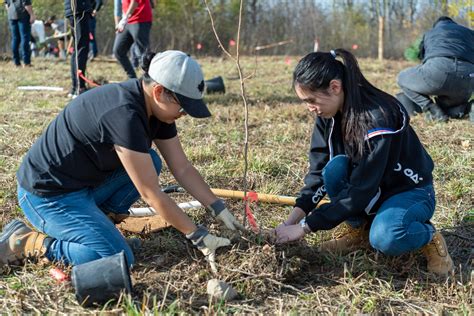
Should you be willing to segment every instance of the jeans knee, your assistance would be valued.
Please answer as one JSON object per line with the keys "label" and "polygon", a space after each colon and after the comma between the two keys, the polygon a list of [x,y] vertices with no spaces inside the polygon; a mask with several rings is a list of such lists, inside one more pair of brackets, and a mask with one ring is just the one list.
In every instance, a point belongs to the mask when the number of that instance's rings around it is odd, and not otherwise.
{"label": "jeans knee", "polygon": [[155,168],[158,175],[161,173],[162,167],[162,161],[160,157],[156,152],[156,151],[152,149],[151,148],[149,152],[152,158],[153,163]]}
{"label": "jeans knee", "polygon": [[369,235],[369,240],[372,247],[378,251],[386,255],[393,256],[397,256],[402,254],[403,250],[399,246],[400,240],[395,235],[394,228],[388,225],[379,224],[371,227]]}
{"label": "jeans knee", "polygon": [[343,188],[345,184],[348,180],[349,168],[349,158],[345,155],[337,155],[328,162],[324,168],[322,172],[323,179],[325,186],[326,191],[330,197],[336,196]]}

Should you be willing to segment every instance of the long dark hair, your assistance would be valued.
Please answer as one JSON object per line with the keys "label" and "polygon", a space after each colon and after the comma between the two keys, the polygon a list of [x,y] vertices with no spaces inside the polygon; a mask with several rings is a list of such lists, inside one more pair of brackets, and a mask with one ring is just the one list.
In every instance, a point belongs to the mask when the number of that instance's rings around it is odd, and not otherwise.
{"label": "long dark hair", "polygon": [[[394,97],[375,87],[365,78],[361,72],[356,58],[349,52],[343,49],[337,49],[330,52],[314,52],[307,55],[300,60],[293,73],[293,88],[297,85],[304,89],[314,92],[328,93],[329,84],[331,80],[336,79],[341,80],[345,97],[342,112],[342,129],[346,152],[350,156],[354,159],[360,158],[364,154],[365,142],[365,137],[370,129],[375,127],[375,119],[369,110],[375,107],[379,107],[385,119],[391,122],[402,122],[402,114],[399,109],[398,102]],[[335,58],[342,57],[342,62]]]}
{"label": "long dark hair", "polygon": [[141,78],[141,79],[145,84],[149,84],[154,82],[154,80],[148,75],[148,71],[152,60],[156,54],[156,53],[148,51],[146,51],[142,56],[140,63],[140,66],[144,73],[143,74]]}

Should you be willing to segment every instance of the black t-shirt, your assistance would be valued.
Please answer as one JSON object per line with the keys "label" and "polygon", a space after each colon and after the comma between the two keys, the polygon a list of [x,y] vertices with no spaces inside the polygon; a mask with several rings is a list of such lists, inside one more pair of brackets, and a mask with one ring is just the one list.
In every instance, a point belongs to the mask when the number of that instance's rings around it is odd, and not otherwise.
{"label": "black t-shirt", "polygon": [[118,145],[134,151],[148,153],[153,139],[168,139],[177,135],[176,125],[162,122],[153,117],[149,121],[146,112],[145,101],[140,80],[134,79],[122,83],[104,85],[80,95],[68,104],[65,108],[50,124],[45,131],[33,145],[23,160],[17,174],[19,184],[29,192],[42,196],[51,196],[79,190],[84,188],[98,186],[114,171],[123,167],[113,146]]}

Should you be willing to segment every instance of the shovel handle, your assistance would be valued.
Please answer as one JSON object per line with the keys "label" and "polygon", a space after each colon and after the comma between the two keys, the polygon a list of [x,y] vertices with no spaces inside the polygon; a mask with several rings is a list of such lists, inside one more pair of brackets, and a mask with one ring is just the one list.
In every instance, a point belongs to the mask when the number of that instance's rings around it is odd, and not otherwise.
{"label": "shovel handle", "polygon": [[[294,206],[296,199],[295,197],[275,195],[270,194],[256,193],[258,197],[258,201],[268,203],[288,205]],[[214,189],[210,189],[216,196],[237,199],[243,199],[245,195],[243,191],[230,190],[222,189]],[[248,194],[250,192],[247,192],[247,196]]]}

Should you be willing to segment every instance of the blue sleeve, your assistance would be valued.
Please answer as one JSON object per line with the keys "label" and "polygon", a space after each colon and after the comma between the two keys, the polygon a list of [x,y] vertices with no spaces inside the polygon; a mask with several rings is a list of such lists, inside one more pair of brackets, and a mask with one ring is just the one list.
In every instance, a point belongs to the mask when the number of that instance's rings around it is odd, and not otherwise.
{"label": "blue sleeve", "polygon": [[122,17],[122,1],[120,0],[114,0],[114,16],[121,17]]}

